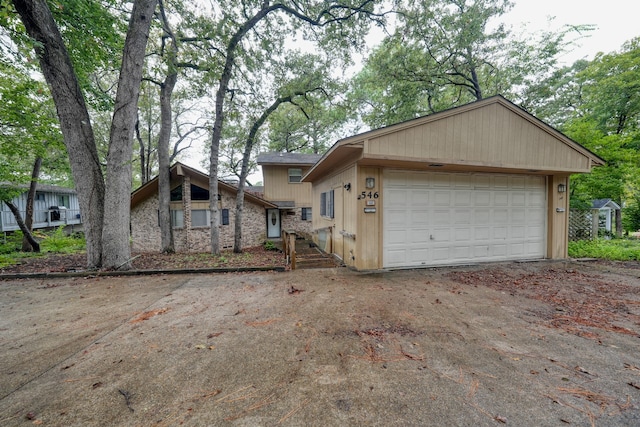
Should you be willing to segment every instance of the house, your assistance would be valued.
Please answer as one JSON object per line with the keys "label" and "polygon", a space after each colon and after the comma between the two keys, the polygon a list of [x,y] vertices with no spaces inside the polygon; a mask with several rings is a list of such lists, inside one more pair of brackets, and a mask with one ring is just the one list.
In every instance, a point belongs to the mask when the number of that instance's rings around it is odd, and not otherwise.
{"label": "house", "polygon": [[286,153],[261,153],[257,159],[257,163],[262,167],[264,191],[264,197],[277,207],[268,211],[269,221],[267,238],[278,238],[281,234],[281,229],[291,229],[300,234],[311,234],[313,213],[312,206],[312,193],[311,182],[302,182],[302,178],[322,156],[318,154]]}
{"label": "house", "polygon": [[[183,164],[177,163],[171,167],[170,183],[171,193],[170,200],[175,249],[179,252],[209,252],[211,248],[209,194],[209,176]],[[158,179],[157,177],[133,191],[131,198],[131,224],[132,250],[139,252],[154,252],[160,249],[161,243],[158,216],[159,205],[158,198]],[[277,206],[249,192],[244,192],[245,199],[242,230],[244,247],[260,246],[266,238],[267,212],[272,209],[277,210]],[[221,249],[233,248],[234,242],[237,187],[219,180],[220,244]]]}
{"label": "house", "polygon": [[615,215],[616,211],[620,212],[621,207],[611,199],[597,199],[592,201],[592,205],[591,209],[598,211],[598,229],[603,231],[605,234],[610,236],[614,227]]}
{"label": "house", "polygon": [[[322,249],[341,258],[345,264],[358,270],[369,270],[512,260],[566,258],[568,245],[569,175],[576,173],[589,173],[593,166],[605,164],[603,160],[577,143],[499,95],[456,108],[346,138],[336,142],[302,178],[302,182],[312,185],[312,230],[314,239]],[[265,173],[265,197],[270,198],[269,182]]]}
{"label": "house", "polygon": [[[68,226],[72,229],[77,226],[78,228],[82,225],[82,220],[77,193],[74,189],[52,185],[38,183],[36,187],[36,193],[34,201],[33,225],[32,229],[39,229],[63,226]],[[7,232],[19,230],[19,227],[13,214],[5,203],[0,202],[0,231]],[[23,188],[24,190],[20,195],[13,198],[12,202],[19,210],[23,219],[25,218],[27,200],[29,185],[21,185],[17,188]]]}

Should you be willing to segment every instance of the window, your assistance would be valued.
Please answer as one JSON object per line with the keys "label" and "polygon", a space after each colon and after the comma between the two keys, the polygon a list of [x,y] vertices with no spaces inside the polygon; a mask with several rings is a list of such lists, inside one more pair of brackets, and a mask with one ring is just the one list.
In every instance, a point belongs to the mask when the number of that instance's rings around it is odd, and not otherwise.
{"label": "window", "polygon": [[302,208],[301,213],[301,219],[304,221],[311,221],[312,219],[312,208]]}
{"label": "window", "polygon": [[321,209],[320,215],[324,217],[334,218],[334,190],[329,190],[331,191],[321,193],[320,204],[320,211]]}
{"label": "window", "polygon": [[35,200],[38,201],[45,201],[45,194],[43,193],[38,193],[40,192],[36,193],[36,197]]}
{"label": "window", "polygon": [[181,201],[182,199],[182,186],[178,186],[176,187],[170,191],[170,201]]}
{"label": "window", "polygon": [[229,225],[229,209],[222,209],[221,212],[221,224],[224,225]]}
{"label": "window", "polygon": [[300,183],[301,181],[302,173],[302,169],[298,168],[289,168],[288,171],[288,182],[291,183]]}
{"label": "window", "polygon": [[191,200],[198,201],[208,201],[209,199],[209,190],[202,188],[192,184],[190,188],[191,188]]}
{"label": "window", "polygon": [[58,195],[58,206],[60,206],[68,208],[70,207],[69,199],[69,195]]}
{"label": "window", "polygon": [[209,210],[204,209],[200,209],[196,210],[191,210],[191,228],[198,227],[205,227],[210,225],[208,220],[209,214]]}
{"label": "window", "polygon": [[171,219],[172,227],[175,228],[183,228],[184,226],[184,214],[183,210],[171,210]]}

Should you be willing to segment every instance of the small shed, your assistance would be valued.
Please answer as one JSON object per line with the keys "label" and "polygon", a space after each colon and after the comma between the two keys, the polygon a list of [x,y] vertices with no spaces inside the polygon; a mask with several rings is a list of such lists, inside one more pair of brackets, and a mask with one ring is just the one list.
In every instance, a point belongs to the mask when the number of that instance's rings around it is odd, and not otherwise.
{"label": "small shed", "polygon": [[591,209],[598,211],[598,229],[603,230],[608,234],[612,233],[615,216],[616,211],[620,211],[621,207],[615,202],[611,199],[597,199],[593,200]]}

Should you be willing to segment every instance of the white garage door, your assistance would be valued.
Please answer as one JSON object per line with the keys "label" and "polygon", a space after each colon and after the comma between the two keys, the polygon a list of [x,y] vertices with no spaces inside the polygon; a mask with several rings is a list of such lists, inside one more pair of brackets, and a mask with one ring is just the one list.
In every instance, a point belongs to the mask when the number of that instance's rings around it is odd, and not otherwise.
{"label": "white garage door", "polygon": [[384,176],[383,267],[409,267],[425,265],[439,265],[483,261],[543,258],[545,254],[546,236],[546,204],[545,177],[520,175],[410,172],[404,171],[386,171]]}

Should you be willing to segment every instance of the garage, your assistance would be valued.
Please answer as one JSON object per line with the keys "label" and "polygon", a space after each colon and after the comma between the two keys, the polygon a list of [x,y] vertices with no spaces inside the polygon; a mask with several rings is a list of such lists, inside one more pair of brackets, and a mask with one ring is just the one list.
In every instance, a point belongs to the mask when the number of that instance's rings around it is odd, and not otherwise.
{"label": "garage", "polygon": [[546,247],[546,179],[542,176],[475,173],[442,173],[390,170],[384,173],[383,197],[385,201],[383,216],[383,268],[394,268],[519,259],[544,259]]}
{"label": "garage", "polygon": [[332,146],[301,180],[312,183],[313,212],[320,212],[324,193],[335,193],[336,208],[331,215],[317,215],[313,217],[314,242],[322,244],[320,248],[337,256],[348,266],[360,271],[399,268],[413,268],[511,260],[562,259],[567,257],[568,245],[570,178],[572,174],[589,173],[593,167],[605,164],[603,160],[557,130],[500,96],[496,96],[440,112],[344,138]]}

